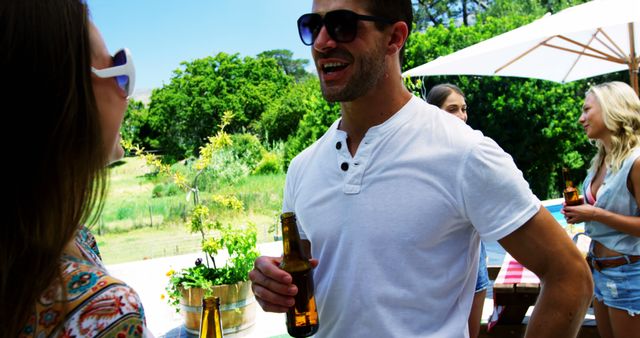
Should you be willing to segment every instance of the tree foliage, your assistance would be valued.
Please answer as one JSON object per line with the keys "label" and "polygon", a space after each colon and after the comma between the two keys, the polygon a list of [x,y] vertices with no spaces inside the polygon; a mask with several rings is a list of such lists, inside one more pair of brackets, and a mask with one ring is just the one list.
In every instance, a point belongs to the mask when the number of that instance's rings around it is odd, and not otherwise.
{"label": "tree foliage", "polygon": [[228,110],[234,112],[236,118],[228,128],[230,134],[251,127],[252,122],[258,120],[270,102],[281,95],[293,82],[292,78],[284,73],[274,58],[262,57],[255,58],[249,57],[241,58],[236,54],[219,53],[217,55],[182,63],[180,68],[176,70],[169,84],[152,92],[149,110],[149,122],[164,153],[170,159],[175,160],[197,154],[197,150],[205,143],[207,137],[211,135],[220,122],[221,114]]}
{"label": "tree foliage", "polygon": [[415,4],[415,21],[419,30],[435,25],[445,24],[450,21],[455,21],[460,20],[465,25],[469,25],[475,15],[487,7],[487,1],[475,0],[417,0]]}
{"label": "tree foliage", "polygon": [[414,3],[416,27],[418,31],[422,31],[428,27],[440,25],[446,25],[450,22],[454,23],[458,26],[463,25],[467,26],[483,20],[482,18],[491,17],[498,18],[511,15],[522,16],[540,17],[546,13],[555,13],[565,8],[589,1],[590,0],[416,0]]}
{"label": "tree foliage", "polygon": [[293,54],[291,51],[284,49],[277,49],[275,50],[271,50],[260,53],[257,57],[266,58],[270,58],[275,59],[278,64],[284,71],[288,75],[294,77],[297,82],[311,75],[305,69],[309,62],[307,59],[293,59]]}
{"label": "tree foliage", "polygon": [[149,111],[143,102],[134,100],[133,99],[129,101],[121,129],[122,138],[134,144],[138,144],[150,149],[157,148],[158,144],[157,140],[153,139],[151,135],[155,134],[149,124]]}
{"label": "tree foliage", "polygon": [[315,77],[309,77],[303,81],[291,86],[284,91],[280,97],[269,103],[259,122],[259,127],[257,128],[266,139],[277,141],[284,141],[297,130],[300,122],[306,114],[311,113],[317,107],[316,100],[322,100],[318,79]]}

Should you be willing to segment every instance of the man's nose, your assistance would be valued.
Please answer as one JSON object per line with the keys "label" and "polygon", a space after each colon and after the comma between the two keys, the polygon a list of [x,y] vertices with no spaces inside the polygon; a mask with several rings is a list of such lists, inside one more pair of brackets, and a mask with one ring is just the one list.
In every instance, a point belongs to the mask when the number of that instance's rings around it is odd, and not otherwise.
{"label": "man's nose", "polygon": [[328,49],[335,48],[337,43],[329,34],[327,29],[325,25],[323,25],[320,30],[314,42],[313,47],[316,51],[322,52]]}

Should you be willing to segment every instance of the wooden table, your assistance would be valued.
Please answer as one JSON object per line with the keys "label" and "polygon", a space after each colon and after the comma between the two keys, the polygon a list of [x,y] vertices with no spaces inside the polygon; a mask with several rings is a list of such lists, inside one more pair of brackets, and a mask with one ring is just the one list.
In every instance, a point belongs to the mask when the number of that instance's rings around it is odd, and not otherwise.
{"label": "wooden table", "polygon": [[502,266],[493,286],[494,308],[494,312],[490,320],[489,327],[490,328],[498,324],[520,324],[524,318],[529,307],[535,304],[540,290],[540,280],[535,274],[523,266],[507,253],[504,258]]}
{"label": "wooden table", "polygon": [[[529,307],[534,305],[537,299],[540,289],[540,280],[536,275],[518,262],[508,253],[506,253],[500,270],[493,286],[494,310],[487,326],[489,330],[494,326],[498,324],[505,324],[509,325],[522,323],[523,320]],[[586,255],[590,241],[588,237],[584,236],[575,237],[571,234],[567,233],[569,236],[574,237],[574,241],[582,253]]]}

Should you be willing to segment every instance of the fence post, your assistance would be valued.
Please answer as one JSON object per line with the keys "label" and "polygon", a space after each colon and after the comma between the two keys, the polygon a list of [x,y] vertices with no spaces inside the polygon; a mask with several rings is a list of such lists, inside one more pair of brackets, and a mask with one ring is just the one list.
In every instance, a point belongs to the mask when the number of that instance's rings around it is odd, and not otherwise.
{"label": "fence post", "polygon": [[151,229],[153,227],[152,212],[152,208],[150,204],[148,206],[149,211],[150,225]]}

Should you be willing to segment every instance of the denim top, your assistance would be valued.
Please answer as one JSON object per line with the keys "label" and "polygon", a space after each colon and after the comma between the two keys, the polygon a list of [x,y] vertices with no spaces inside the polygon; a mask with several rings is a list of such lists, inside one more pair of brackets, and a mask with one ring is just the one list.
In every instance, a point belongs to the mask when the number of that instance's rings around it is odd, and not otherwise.
{"label": "denim top", "polygon": [[[640,216],[640,211],[636,201],[627,186],[627,180],[632,166],[636,158],[640,157],[640,148],[636,148],[624,161],[619,171],[614,173],[608,169],[603,182],[597,193],[595,206],[618,214],[630,216]],[[594,221],[586,221],[585,226],[586,234],[594,240],[599,242],[609,249],[617,251],[624,254],[633,255],[640,255],[640,237],[636,237],[619,231],[612,228],[605,224]],[[588,188],[594,176],[595,171],[589,171],[587,176],[582,187]]]}

